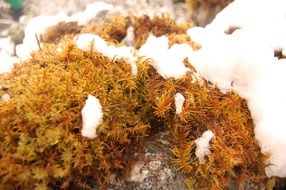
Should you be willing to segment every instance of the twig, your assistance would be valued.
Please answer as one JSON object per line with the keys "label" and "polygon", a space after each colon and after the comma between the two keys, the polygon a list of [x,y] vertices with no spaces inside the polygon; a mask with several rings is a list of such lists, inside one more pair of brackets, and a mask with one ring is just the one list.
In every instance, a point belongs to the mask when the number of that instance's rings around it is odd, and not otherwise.
{"label": "twig", "polygon": [[35,35],[39,49],[40,50],[41,50],[40,43],[39,39],[36,33],[35,34]]}

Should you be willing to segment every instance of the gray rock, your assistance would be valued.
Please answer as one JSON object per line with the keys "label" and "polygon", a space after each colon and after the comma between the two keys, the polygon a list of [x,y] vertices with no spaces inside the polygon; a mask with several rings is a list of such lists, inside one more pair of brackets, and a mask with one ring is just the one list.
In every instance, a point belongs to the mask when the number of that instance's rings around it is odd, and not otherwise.
{"label": "gray rock", "polygon": [[183,190],[187,189],[184,183],[184,176],[178,171],[174,168],[171,162],[172,154],[171,156],[170,149],[171,143],[170,138],[170,134],[167,132],[160,132],[160,133],[151,138],[147,140],[143,146],[143,154],[133,156],[136,158],[135,163],[131,170],[130,176],[127,180],[121,181],[116,181],[116,175],[113,181],[109,184],[109,189],[118,190],[124,189],[127,190],[154,190],[152,189],[161,190]]}

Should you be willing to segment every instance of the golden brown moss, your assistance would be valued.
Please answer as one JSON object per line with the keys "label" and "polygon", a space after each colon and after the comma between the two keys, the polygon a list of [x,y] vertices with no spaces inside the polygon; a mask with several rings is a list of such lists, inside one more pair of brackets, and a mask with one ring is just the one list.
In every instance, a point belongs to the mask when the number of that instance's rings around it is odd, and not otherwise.
{"label": "golden brown moss", "polygon": [[[56,45],[47,45],[33,55],[32,59],[16,66],[11,73],[0,75],[1,95],[7,93],[12,97],[8,104],[0,100],[0,188],[7,189],[15,188],[26,189],[69,188],[90,189],[97,185],[103,187],[109,182],[111,174],[115,172],[126,176],[129,164],[133,163],[132,156],[146,136],[151,136],[163,128],[171,131],[173,138],[173,146],[170,151],[174,154],[173,164],[186,175],[186,185],[191,189],[226,189],[232,179],[237,180],[239,188],[249,182],[259,185],[264,185],[270,189],[275,184],[275,180],[266,178],[264,171],[266,157],[260,153],[260,149],[254,136],[252,119],[245,101],[233,92],[223,94],[209,82],[195,77],[193,67],[186,60],[186,66],[191,69],[184,78],[179,80],[162,78],[149,64],[152,60],[138,59],[138,76],[131,75],[130,66],[123,60],[117,61],[108,59],[99,53],[80,51],[69,38],[65,37]],[[84,28],[81,32],[91,32],[97,34],[110,41],[120,41],[126,34],[126,27],[131,23],[134,27],[137,47],[141,46],[145,41],[150,33],[157,36],[166,35],[170,38],[170,46],[174,43],[192,43],[185,33],[190,25],[180,25],[168,18],[135,18],[131,21],[124,17],[110,19],[105,23]],[[91,140],[80,135],[81,125],[81,110],[88,94],[96,96],[102,104],[104,113],[103,123],[98,127],[97,138]],[[195,145],[194,140],[201,136],[207,130],[212,130],[215,135],[210,142],[211,154],[207,156],[204,164],[199,164],[198,160],[195,155]],[[183,110],[179,115],[175,114],[174,96],[178,92],[182,93],[186,99]],[[163,126],[152,125],[156,120]],[[61,47],[61,52],[56,51],[56,47]]]}
{"label": "golden brown moss", "polygon": [[[43,48],[40,52],[36,52],[30,60],[15,67],[11,73],[0,76],[1,85],[6,87],[11,99],[8,103],[0,102],[0,137],[1,141],[0,160],[0,183],[14,188],[27,189],[33,189],[37,186],[53,187],[57,185],[66,188],[72,186],[80,188],[84,183],[92,187],[92,181],[96,181],[98,185],[106,184],[109,179],[111,172],[119,171],[123,169],[128,160],[128,153],[144,139],[150,126],[144,115],[152,110],[144,107],[145,97],[145,88],[141,86],[141,80],[145,74],[146,66],[139,66],[139,75],[136,77],[132,75],[130,65],[122,61],[109,60],[98,53],[85,53],[77,49],[71,41],[65,41],[62,46],[63,52],[58,54],[54,45],[49,45]],[[81,110],[88,94],[96,96],[100,101],[103,107],[104,115],[103,121],[97,132],[97,139],[88,139],[81,136],[80,131],[82,126],[81,115]]]}
{"label": "golden brown moss", "polygon": [[96,34],[103,38],[104,39],[109,41],[120,42],[126,35],[126,31],[130,21],[129,17],[124,17],[123,15],[117,14],[118,15],[114,15],[106,19],[107,20],[102,22],[92,23],[82,28],[81,33],[91,33]]}
{"label": "golden brown moss", "polygon": [[80,29],[81,27],[77,25],[77,22],[59,22],[59,23],[55,25],[48,28],[42,36],[41,34],[41,42],[48,43],[56,42],[57,41],[63,36],[67,34],[76,34],[80,32]]}
{"label": "golden brown moss", "polygon": [[181,24],[176,23],[174,20],[166,16],[162,17],[155,17],[151,19],[151,18],[147,16],[143,16],[145,17],[134,18],[134,31],[136,40],[135,47],[138,48],[145,42],[149,35],[150,34],[152,34],[158,37],[159,36],[166,35],[166,36],[178,34],[186,34],[186,30],[190,28],[192,25],[191,23]]}
{"label": "golden brown moss", "polygon": [[[265,166],[264,162],[266,158],[260,151],[260,147],[254,137],[254,129],[250,113],[247,107],[245,100],[241,98],[236,94],[232,92],[224,94],[207,82],[201,83],[192,81],[192,73],[190,72],[182,80],[164,79],[157,77],[151,79],[148,88],[149,95],[148,98],[153,104],[155,108],[155,115],[166,120],[173,134],[174,144],[171,150],[174,156],[173,164],[187,176],[186,183],[190,189],[223,189],[229,186],[232,179],[238,182],[237,186],[242,187],[248,183],[267,186],[268,183],[273,180],[266,177],[264,171]],[[211,141],[211,153],[207,158],[205,164],[200,164],[195,155],[196,146],[194,141],[203,134],[206,130],[211,130],[215,135]],[[176,116],[174,108],[174,96],[176,92],[182,93],[186,99],[182,113]]]}

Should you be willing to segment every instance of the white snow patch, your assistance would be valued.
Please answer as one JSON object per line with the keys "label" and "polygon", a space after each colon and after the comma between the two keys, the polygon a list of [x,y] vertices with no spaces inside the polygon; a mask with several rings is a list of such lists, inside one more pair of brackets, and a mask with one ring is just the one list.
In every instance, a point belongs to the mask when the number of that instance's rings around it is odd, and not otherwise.
{"label": "white snow patch", "polygon": [[135,51],[133,47],[127,47],[125,46],[117,47],[110,45],[107,44],[102,38],[97,35],[86,33],[85,34],[81,34],[77,36],[76,36],[75,40],[78,48],[84,51],[89,51],[91,50],[99,52],[108,57],[111,59],[115,58],[119,60],[122,59],[126,60],[131,66],[131,72],[133,75],[137,75],[137,66],[136,64],[137,58],[135,54]]}
{"label": "white snow patch", "polygon": [[83,108],[81,112],[82,113],[83,127],[81,131],[82,136],[84,136],[90,138],[94,138],[96,137],[96,133],[97,127],[101,124],[103,116],[102,107],[99,100],[95,97],[91,95],[88,95],[88,97]]}
{"label": "white snow patch", "polygon": [[69,22],[73,21],[78,22],[79,25],[87,24],[90,20],[94,18],[99,12],[112,9],[113,5],[101,2],[94,2],[94,3],[87,5],[85,11],[77,13],[71,16],[69,16],[63,13],[59,13],[58,15],[53,16],[49,16],[41,15],[33,18],[27,25],[24,32],[25,32],[25,36],[23,40],[23,43],[16,46],[16,54],[23,59],[27,59],[30,58],[30,55],[32,51],[34,51],[39,50],[39,46],[36,39],[36,35],[37,35],[39,39],[41,35],[43,35],[48,28],[61,22]]}
{"label": "white snow patch", "polygon": [[148,58],[152,58],[154,61],[152,62],[153,66],[162,77],[167,78],[174,77],[172,78],[178,79],[182,78],[190,69],[185,66],[183,60],[188,57],[187,56],[193,52],[192,47],[186,44],[174,44],[170,49],[168,44],[169,40],[166,36],[156,37],[152,35],[150,35],[147,40],[145,44],[143,44],[139,50],[139,55],[144,56]]}
{"label": "white snow patch", "polygon": [[211,153],[209,149],[210,149],[210,147],[209,143],[214,134],[213,133],[212,131],[208,130],[203,133],[201,137],[195,140],[196,148],[195,156],[199,159],[199,163],[202,164],[204,163],[204,158],[205,156],[210,154]]}
{"label": "white snow patch", "polygon": [[[213,22],[204,28],[193,28],[188,30],[188,34],[192,40],[199,44],[202,48],[189,55],[189,59],[200,75],[218,86],[222,92],[234,90],[247,100],[249,108],[255,124],[255,135],[261,146],[262,153],[271,153],[269,164],[265,169],[266,175],[271,176],[286,177],[286,122],[285,118],[286,96],[286,90],[285,86],[286,80],[286,60],[274,57],[274,50],[282,51],[282,54],[286,55],[286,0],[263,1],[257,0],[236,0],[217,15]],[[237,28],[231,33],[225,33],[232,28]]]}
{"label": "white snow patch", "polygon": [[183,109],[183,105],[185,101],[185,97],[180,93],[176,93],[175,96],[175,104],[176,114],[180,114],[181,113]]}
{"label": "white snow patch", "polygon": [[14,53],[14,44],[11,39],[11,37],[3,37],[5,38],[0,38],[0,53],[4,53],[9,55],[13,55]]}
{"label": "white snow patch", "polygon": [[4,52],[0,52],[0,73],[10,72],[12,69],[14,65],[14,64],[19,63],[19,59],[16,57],[11,56],[8,54]]}
{"label": "white snow patch", "polygon": [[62,13],[59,14],[54,16],[43,16],[45,15],[35,17],[28,23],[24,30],[25,36],[23,40],[23,43],[16,46],[16,54],[23,59],[27,59],[30,58],[30,53],[33,51],[39,50],[39,47],[36,36],[40,39],[40,35],[44,34],[44,33],[47,29],[48,28],[60,22],[68,20],[68,16]]}
{"label": "white snow patch", "polygon": [[6,93],[2,95],[2,100],[7,103],[10,99],[10,95]]}

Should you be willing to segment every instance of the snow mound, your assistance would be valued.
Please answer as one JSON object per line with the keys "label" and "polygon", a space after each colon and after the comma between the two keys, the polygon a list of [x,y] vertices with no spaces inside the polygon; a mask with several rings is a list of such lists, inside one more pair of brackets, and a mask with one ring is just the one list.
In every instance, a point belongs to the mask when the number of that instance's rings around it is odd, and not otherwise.
{"label": "snow mound", "polygon": [[212,131],[208,130],[209,131],[205,131],[201,137],[195,140],[196,148],[196,150],[195,154],[198,159],[200,164],[204,163],[204,158],[205,156],[210,154],[211,153],[209,149],[210,149],[210,147],[209,143],[214,134],[213,133]]}
{"label": "snow mound", "polygon": [[96,137],[96,133],[97,127],[101,124],[103,115],[102,108],[102,107],[98,99],[95,97],[91,95],[88,95],[88,97],[84,106],[82,110],[82,115],[83,127],[81,131],[82,136],[84,136],[90,138],[94,138]]}
{"label": "snow mound", "polygon": [[143,44],[139,50],[139,54],[146,57],[150,58],[154,60],[152,63],[154,67],[161,76],[165,78],[169,78],[172,77],[176,79],[179,79],[185,76],[186,72],[188,72],[190,69],[185,66],[183,60],[188,57],[188,55],[192,53],[193,49],[189,45],[185,44],[174,44],[170,49],[168,44],[169,42],[168,38],[166,36],[156,37],[152,35],[150,35],[145,43],[146,44]]}
{"label": "snow mound", "polygon": [[263,1],[257,0],[236,0],[218,14],[212,23],[203,28],[191,28],[187,32],[191,39],[201,46],[199,50],[189,55],[189,59],[200,75],[218,86],[222,92],[233,90],[246,99],[254,121],[255,127],[255,135],[261,146],[262,153],[270,153],[269,166],[265,168],[266,175],[271,176],[286,177],[286,122],[285,118],[286,96],[286,90],[285,86],[286,80],[286,63],[285,59],[276,57],[275,52],[280,52],[285,55],[286,49],[286,0]]}

